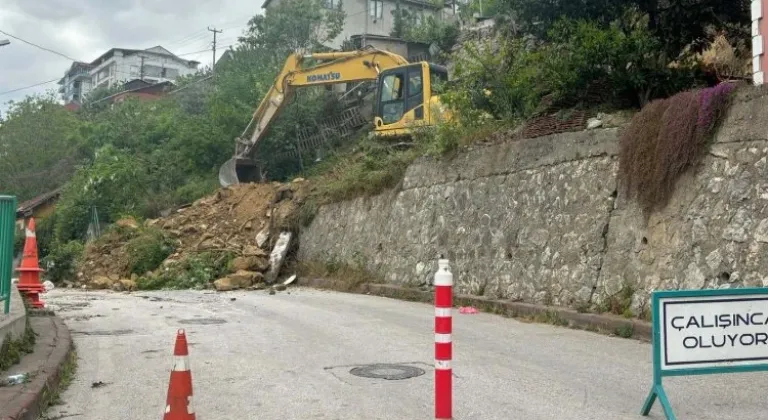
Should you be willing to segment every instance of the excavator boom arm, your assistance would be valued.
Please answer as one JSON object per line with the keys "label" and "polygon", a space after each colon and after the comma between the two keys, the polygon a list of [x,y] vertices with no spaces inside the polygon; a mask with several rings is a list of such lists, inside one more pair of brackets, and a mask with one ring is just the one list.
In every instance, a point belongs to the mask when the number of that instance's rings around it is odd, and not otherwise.
{"label": "excavator boom arm", "polygon": [[[347,52],[315,53],[307,55],[294,54],[289,57],[266,95],[254,113],[251,121],[241,137],[237,141],[235,158],[247,158],[257,143],[265,134],[270,124],[274,121],[290,98],[296,88],[312,86],[375,80],[381,70],[408,64],[406,59],[394,53],[369,48],[362,50]],[[320,63],[305,68],[301,66],[309,60],[317,61]],[[249,137],[247,133],[252,129]]]}

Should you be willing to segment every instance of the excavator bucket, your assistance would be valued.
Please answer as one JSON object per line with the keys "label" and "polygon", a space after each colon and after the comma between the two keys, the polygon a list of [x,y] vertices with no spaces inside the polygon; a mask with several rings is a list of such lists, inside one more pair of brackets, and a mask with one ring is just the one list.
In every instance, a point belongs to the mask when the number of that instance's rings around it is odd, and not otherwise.
{"label": "excavator bucket", "polygon": [[225,162],[219,169],[219,181],[221,186],[224,187],[239,183],[236,167],[237,167],[237,158],[233,157]]}

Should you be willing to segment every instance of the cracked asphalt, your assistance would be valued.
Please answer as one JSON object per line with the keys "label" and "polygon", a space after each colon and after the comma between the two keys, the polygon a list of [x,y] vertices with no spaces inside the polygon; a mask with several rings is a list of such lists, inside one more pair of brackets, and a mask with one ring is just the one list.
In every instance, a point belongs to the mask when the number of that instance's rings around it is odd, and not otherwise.
{"label": "cracked asphalt", "polygon": [[[183,327],[188,334],[196,416],[204,420],[265,419],[412,420],[434,418],[432,409],[433,309],[428,305],[369,296],[336,293],[299,288],[271,296],[264,292],[219,293],[190,291],[139,293],[134,294],[53,290],[44,299],[70,327],[78,351],[78,370],[74,381],[62,396],[63,403],[48,410],[48,419],[110,420],[160,419],[163,413],[176,330]],[[454,419],[459,420],[643,419],[639,412],[651,381],[650,346],[645,343],[546,325],[524,323],[487,314],[459,315],[454,310]],[[736,420],[767,419],[764,389],[768,387],[768,376],[758,373],[665,379],[666,389],[679,420]],[[351,375],[349,371],[359,365],[396,363],[423,369],[424,375],[402,380],[369,379]],[[664,419],[657,405],[649,419]]]}

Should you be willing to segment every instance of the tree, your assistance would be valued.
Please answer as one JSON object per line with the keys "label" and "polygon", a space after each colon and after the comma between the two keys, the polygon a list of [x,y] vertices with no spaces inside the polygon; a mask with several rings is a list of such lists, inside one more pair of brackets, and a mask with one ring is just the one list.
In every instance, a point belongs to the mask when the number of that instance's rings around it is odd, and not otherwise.
{"label": "tree", "polygon": [[335,39],[341,32],[346,14],[343,10],[341,1],[333,8],[325,8],[326,0],[281,0],[279,4],[272,8],[267,9],[265,15],[257,15],[250,20],[245,35],[240,38],[240,42],[255,48],[263,48],[276,63],[282,63],[287,55],[294,52],[309,52],[323,48],[329,42]]}
{"label": "tree", "polygon": [[553,25],[561,18],[576,20],[588,20],[604,27],[621,18],[627,8],[635,8],[643,14],[648,15],[647,27],[655,37],[663,41],[663,48],[669,57],[675,57],[689,43],[694,42],[703,48],[708,30],[712,28],[734,32],[743,38],[749,38],[750,8],[750,0],[498,0],[498,14],[515,22],[514,28],[520,28],[525,32],[544,37]]}
{"label": "tree", "polygon": [[0,121],[0,184],[3,188],[3,193],[16,195],[19,200],[24,200],[49,191],[64,184],[74,171],[76,166],[87,155],[83,135],[86,126],[75,114],[58,104],[54,93],[46,95],[29,96],[18,102],[12,102],[5,118]]}

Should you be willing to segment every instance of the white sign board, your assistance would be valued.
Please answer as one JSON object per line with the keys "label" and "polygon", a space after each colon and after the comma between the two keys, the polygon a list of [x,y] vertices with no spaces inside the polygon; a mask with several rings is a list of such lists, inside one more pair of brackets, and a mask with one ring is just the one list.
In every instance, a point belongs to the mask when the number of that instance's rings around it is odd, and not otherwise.
{"label": "white sign board", "polygon": [[659,297],[659,313],[661,370],[734,367],[744,365],[768,364],[768,295],[754,295],[682,297]]}

